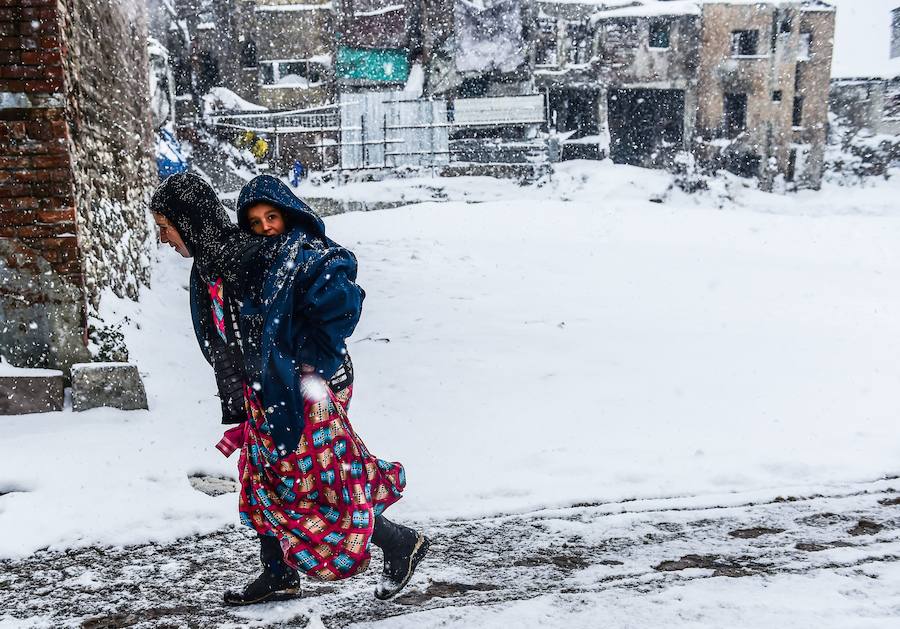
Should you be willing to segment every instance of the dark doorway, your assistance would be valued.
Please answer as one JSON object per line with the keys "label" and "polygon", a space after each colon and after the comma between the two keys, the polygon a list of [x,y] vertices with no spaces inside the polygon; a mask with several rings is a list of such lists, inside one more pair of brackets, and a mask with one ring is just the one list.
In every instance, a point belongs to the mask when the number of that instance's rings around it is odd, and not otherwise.
{"label": "dark doorway", "polygon": [[662,164],[683,148],[684,104],[684,92],[680,90],[636,89],[610,90],[608,100],[608,116],[611,140],[610,157],[614,162],[646,166],[656,166]]}
{"label": "dark doorway", "polygon": [[724,96],[724,106],[723,119],[725,134],[727,138],[735,138],[746,129],[747,99],[747,95],[742,93],[726,93]]}
{"label": "dark doorway", "polygon": [[579,89],[570,88],[551,90],[549,96],[550,125],[560,134],[565,136],[562,146],[562,159],[599,159],[598,90],[585,88]]}

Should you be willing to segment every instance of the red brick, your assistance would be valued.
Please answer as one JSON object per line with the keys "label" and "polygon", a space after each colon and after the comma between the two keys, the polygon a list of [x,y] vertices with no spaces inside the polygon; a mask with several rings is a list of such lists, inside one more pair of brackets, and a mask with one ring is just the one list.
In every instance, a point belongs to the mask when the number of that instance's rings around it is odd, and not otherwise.
{"label": "red brick", "polygon": [[25,197],[30,195],[32,191],[30,186],[17,183],[15,184],[5,183],[0,186],[0,197],[6,198]]}
{"label": "red brick", "polygon": [[74,226],[75,216],[74,208],[73,207],[56,210],[44,210],[36,212],[36,221],[42,224],[57,223],[68,223]]}
{"label": "red brick", "polygon": [[12,120],[16,121],[29,120],[60,120],[64,119],[64,110],[61,108],[52,108],[37,107],[33,108],[20,108],[0,109],[0,120]]}
{"label": "red brick", "polygon": [[15,23],[8,21],[0,21],[0,36],[6,37],[15,36],[19,34],[19,25]]}
{"label": "red brick", "polygon": [[68,196],[43,196],[37,200],[39,209],[44,210],[55,210],[65,208],[71,208],[73,212],[74,198],[71,189]]}
{"label": "red brick", "polygon": [[61,63],[61,58],[58,52],[54,51],[25,51],[21,53],[21,63],[28,65],[57,65]]}
{"label": "red brick", "polygon": [[19,64],[10,66],[0,66],[0,78],[19,79],[53,79],[62,77],[62,68],[58,66],[54,67],[41,66],[37,65],[24,65]]}
{"label": "red brick", "polygon": [[[23,142],[10,145],[4,148],[4,152],[8,155],[29,155],[52,154],[58,154],[65,149],[65,143],[57,140],[48,142],[33,141]],[[0,133],[1,138],[3,133]]]}
{"label": "red brick", "polygon": [[23,210],[0,210],[0,227],[6,227],[4,228],[28,225],[35,221],[37,213],[33,211]]}
{"label": "red brick", "polygon": [[49,79],[47,80],[28,80],[24,81],[24,91],[31,93],[54,93],[62,90],[62,79]]}
{"label": "red brick", "polygon": [[58,20],[59,16],[55,8],[21,8],[20,10],[23,19],[55,20],[54,21]]}
{"label": "red brick", "polygon": [[19,211],[24,210],[31,210],[36,209],[39,205],[39,199],[32,197],[14,197],[10,198],[0,198],[0,211],[6,211],[15,210]]}
{"label": "red brick", "polygon": [[17,93],[21,93],[25,92],[25,82],[20,80],[12,80],[0,79],[0,91],[3,91]]}
{"label": "red brick", "polygon": [[21,63],[22,53],[17,50],[0,50],[0,64],[14,64]]}
{"label": "red brick", "polygon": [[30,158],[32,165],[36,168],[68,168],[70,165],[69,157],[67,153],[62,153],[58,155],[37,156]]}
{"label": "red brick", "polygon": [[21,168],[28,168],[32,166],[34,158],[23,156],[14,157],[0,156],[0,170],[5,170]]}
{"label": "red brick", "polygon": [[65,182],[73,180],[73,175],[69,169],[58,168],[56,169],[50,169],[38,171],[50,181],[57,182]]}
{"label": "red brick", "polygon": [[19,7],[5,7],[0,9],[0,21],[17,22],[21,20],[23,16],[23,10]]}
{"label": "red brick", "polygon": [[21,48],[21,41],[19,37],[11,37],[5,36],[0,38],[0,50],[17,50]]}
{"label": "red brick", "polygon": [[58,223],[56,224],[19,226],[15,228],[15,236],[21,238],[48,238],[57,237],[63,234],[73,232],[73,224]]}

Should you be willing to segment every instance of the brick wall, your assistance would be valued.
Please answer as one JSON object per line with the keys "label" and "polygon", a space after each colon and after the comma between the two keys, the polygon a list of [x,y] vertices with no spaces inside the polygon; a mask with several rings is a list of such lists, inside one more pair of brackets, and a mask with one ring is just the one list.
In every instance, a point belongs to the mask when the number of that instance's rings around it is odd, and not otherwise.
{"label": "brick wall", "polygon": [[[122,296],[137,299],[140,285],[148,282],[152,236],[147,213],[148,198],[155,181],[151,156],[146,17],[141,3],[100,0],[0,0],[0,239],[5,239],[0,258],[0,278],[19,291],[0,290],[0,317],[7,324],[0,329],[0,353],[29,366],[63,367],[85,357],[89,318],[92,330],[104,330],[99,299],[107,288]],[[40,322],[31,321],[34,302],[48,304]]]}
{"label": "brick wall", "polygon": [[58,273],[80,287],[83,283],[82,262],[77,243],[74,178],[69,150],[69,138],[63,99],[64,84],[56,5],[52,0],[0,0],[0,93],[5,93],[0,111],[0,237],[14,238],[42,255]]}

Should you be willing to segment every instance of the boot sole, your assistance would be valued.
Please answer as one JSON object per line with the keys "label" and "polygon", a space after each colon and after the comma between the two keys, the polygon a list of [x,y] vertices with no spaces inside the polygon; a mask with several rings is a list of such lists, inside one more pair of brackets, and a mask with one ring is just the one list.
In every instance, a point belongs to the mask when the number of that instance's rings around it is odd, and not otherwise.
{"label": "boot sole", "polygon": [[431,541],[420,532],[409,561],[407,575],[405,579],[400,583],[397,589],[380,595],[376,589],[375,597],[380,600],[388,600],[396,596],[407,584],[413,575],[418,565],[425,556],[430,546]]}
{"label": "boot sole", "polygon": [[287,600],[298,597],[301,592],[300,587],[296,588],[286,589],[263,595],[258,598],[251,600],[239,600],[224,598],[224,604],[231,606],[246,606],[266,602]]}

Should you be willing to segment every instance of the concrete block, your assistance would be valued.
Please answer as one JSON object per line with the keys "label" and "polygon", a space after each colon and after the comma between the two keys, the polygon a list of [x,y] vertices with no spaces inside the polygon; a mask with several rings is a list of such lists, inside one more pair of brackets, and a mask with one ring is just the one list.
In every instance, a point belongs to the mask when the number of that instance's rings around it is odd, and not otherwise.
{"label": "concrete block", "polygon": [[125,410],[148,409],[145,389],[136,366],[125,363],[80,363],[72,366],[71,371],[72,403],[74,411],[81,411],[104,406]]}
{"label": "concrete block", "polygon": [[64,401],[64,383],[62,373],[57,371],[57,375],[29,375],[22,376],[0,375],[0,415],[14,415],[62,410]]}

